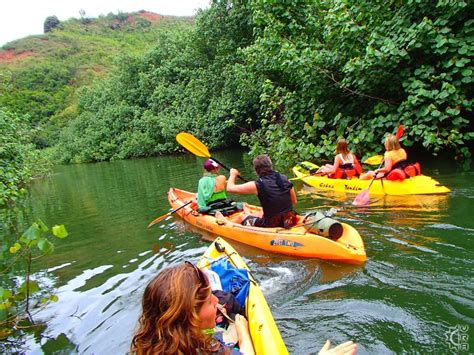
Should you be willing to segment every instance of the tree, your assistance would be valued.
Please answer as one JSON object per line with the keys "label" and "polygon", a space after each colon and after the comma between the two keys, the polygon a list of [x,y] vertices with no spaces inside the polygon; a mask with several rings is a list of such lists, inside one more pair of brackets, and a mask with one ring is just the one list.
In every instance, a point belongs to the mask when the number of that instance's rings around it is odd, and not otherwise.
{"label": "tree", "polygon": [[60,24],[60,22],[58,18],[54,15],[53,16],[49,16],[45,19],[44,26],[44,33],[45,33],[49,32]]}

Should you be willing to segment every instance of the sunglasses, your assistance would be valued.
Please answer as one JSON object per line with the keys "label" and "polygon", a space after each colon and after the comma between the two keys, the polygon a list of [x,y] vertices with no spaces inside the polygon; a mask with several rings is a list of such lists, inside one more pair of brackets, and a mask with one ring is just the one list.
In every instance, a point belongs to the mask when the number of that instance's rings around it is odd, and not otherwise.
{"label": "sunglasses", "polygon": [[200,270],[197,266],[192,263],[188,261],[185,261],[185,264],[190,265],[194,270],[195,271],[201,287],[206,287],[207,285],[205,278],[205,277],[203,274],[202,270]]}

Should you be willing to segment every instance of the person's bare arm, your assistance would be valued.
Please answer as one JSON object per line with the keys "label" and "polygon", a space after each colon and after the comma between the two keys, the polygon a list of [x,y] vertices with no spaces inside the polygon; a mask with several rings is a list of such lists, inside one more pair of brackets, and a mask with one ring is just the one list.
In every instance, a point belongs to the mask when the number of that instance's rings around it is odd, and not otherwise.
{"label": "person's bare arm", "polygon": [[337,169],[338,169],[342,162],[339,155],[340,154],[336,155],[332,169],[332,171],[328,174],[332,174],[335,173]]}
{"label": "person's bare arm", "polygon": [[216,182],[214,190],[214,192],[216,192],[224,190],[226,187],[226,179],[225,175],[218,175],[216,178]]}
{"label": "person's bare arm", "polygon": [[235,319],[235,324],[238,336],[239,350],[245,355],[255,355],[250,334],[247,319],[243,316],[239,314],[236,314]]}
{"label": "person's bare arm", "polygon": [[239,174],[239,170],[231,168],[233,169],[230,170],[230,175],[227,184],[227,192],[237,194],[257,194],[257,190],[256,185],[254,181],[247,182],[243,184],[238,185],[234,182]]}
{"label": "person's bare arm", "polygon": [[352,341],[348,341],[337,346],[331,349],[330,348],[331,344],[329,340],[327,340],[325,344],[321,350],[319,351],[318,355],[352,355],[356,353],[357,349],[357,344],[353,343]]}
{"label": "person's bare arm", "polygon": [[297,198],[296,193],[294,189],[294,187],[292,187],[292,189],[290,191],[291,202],[293,206],[297,204]]}
{"label": "person's bare arm", "polygon": [[384,167],[375,171],[377,173],[385,173],[391,171],[393,166],[393,163],[391,159],[386,159],[385,162]]}

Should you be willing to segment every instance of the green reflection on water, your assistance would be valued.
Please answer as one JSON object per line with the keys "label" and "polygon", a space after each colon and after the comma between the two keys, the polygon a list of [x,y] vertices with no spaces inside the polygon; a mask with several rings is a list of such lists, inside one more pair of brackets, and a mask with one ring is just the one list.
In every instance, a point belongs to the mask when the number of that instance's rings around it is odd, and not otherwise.
{"label": "green reflection on water", "polygon": [[[424,164],[424,172],[450,187],[454,191],[447,196],[378,197],[365,210],[351,206],[354,195],[339,195],[329,192],[321,192],[296,184],[299,199],[298,210],[304,212],[321,205],[340,208],[338,216],[358,229],[364,239],[369,259],[364,266],[339,265],[317,260],[301,260],[267,253],[249,246],[235,245],[238,251],[246,258],[260,281],[289,350],[293,353],[315,352],[328,337],[336,344],[349,338],[359,342],[361,350],[372,353],[389,352],[446,352],[450,349],[445,337],[448,327],[471,324],[470,342],[474,339],[472,332],[474,320],[473,251],[474,226],[472,218],[473,198],[473,172],[454,172],[455,166],[448,161],[432,161]],[[65,224],[71,236],[66,240],[58,240],[55,254],[35,265],[37,270],[52,268],[51,281],[59,290],[60,301],[49,310],[39,312],[36,316],[47,321],[50,334],[54,339],[63,332],[82,352],[126,352],[139,310],[140,297],[147,282],[162,267],[200,256],[208,244],[195,230],[172,218],[150,229],[145,228],[149,222],[169,209],[166,194],[170,186],[194,191],[202,171],[202,160],[189,154],[145,159],[58,167],[51,179],[36,181],[31,187],[24,220],[40,216],[48,225]],[[236,166],[247,179],[254,176],[242,151],[215,152],[216,157],[230,166]],[[247,202],[256,203],[256,197],[247,197]]]}

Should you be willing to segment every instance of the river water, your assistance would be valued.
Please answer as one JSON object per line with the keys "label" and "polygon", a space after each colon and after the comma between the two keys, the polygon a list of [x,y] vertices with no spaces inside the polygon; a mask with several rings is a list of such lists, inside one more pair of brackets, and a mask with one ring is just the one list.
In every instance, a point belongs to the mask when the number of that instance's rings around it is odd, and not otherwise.
{"label": "river water", "polygon": [[[290,354],[316,353],[327,338],[338,344],[350,338],[359,344],[359,353],[465,353],[474,351],[474,226],[473,215],[474,201],[473,172],[460,172],[449,161],[433,161],[423,164],[424,173],[451,187],[452,192],[446,196],[372,197],[369,207],[357,208],[350,204],[356,195],[321,192],[297,183],[299,213],[318,208],[338,208],[337,218],[353,225],[363,237],[369,260],[361,267],[312,259],[301,259],[271,254],[248,246],[232,243],[245,259],[259,281]],[[70,234],[68,238],[56,241],[56,252],[35,264],[35,276],[44,285],[55,288],[60,301],[34,311],[34,319],[46,322],[45,339],[27,339],[28,353],[49,353],[60,350],[88,354],[118,354],[127,352],[140,309],[141,296],[148,281],[162,268],[188,260],[196,261],[210,243],[178,219],[170,218],[150,229],[145,228],[149,222],[170,209],[165,194],[171,186],[194,191],[201,172],[202,159],[189,155],[57,167],[51,178],[34,182],[30,189],[23,218],[30,223],[35,218],[42,218],[48,225],[65,224]],[[253,177],[249,158],[241,151],[216,152],[216,158],[241,170],[243,176]],[[256,203],[255,197],[246,197],[246,201]]]}

